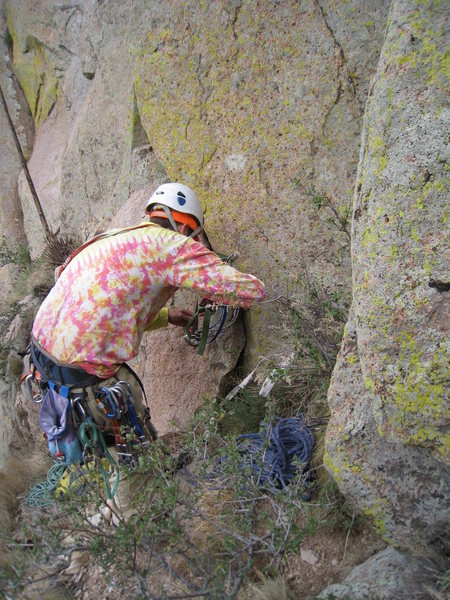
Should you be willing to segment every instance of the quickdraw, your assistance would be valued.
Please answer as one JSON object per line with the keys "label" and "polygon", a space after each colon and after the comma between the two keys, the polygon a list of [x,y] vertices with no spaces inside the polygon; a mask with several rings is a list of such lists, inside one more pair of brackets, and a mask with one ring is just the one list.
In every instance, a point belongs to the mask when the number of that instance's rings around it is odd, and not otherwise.
{"label": "quickdraw", "polygon": [[[97,407],[109,421],[109,428],[112,432],[120,464],[125,464],[130,467],[134,465],[136,461],[136,453],[138,453],[150,443],[144,432],[145,420],[144,415],[144,425],[140,420],[135,411],[133,397],[128,382],[119,380],[116,384],[110,387],[100,387],[95,395]],[[154,439],[153,432],[150,430],[150,437]]]}
{"label": "quickdraw", "polygon": [[[238,317],[240,308],[236,307],[231,307],[211,302],[205,305],[201,302],[197,301],[193,316],[186,325],[184,339],[190,346],[198,348],[198,354],[203,355],[207,344],[212,343],[235,323]],[[225,263],[232,264],[240,255],[236,252],[226,255],[216,253]],[[202,316],[203,322],[200,328],[199,321]]]}
{"label": "quickdraw", "polygon": [[[80,426],[78,434],[80,441],[84,448],[83,455],[84,463],[87,464],[91,458],[97,463],[99,472],[104,481],[106,492],[108,499],[112,499],[116,492],[120,481],[120,475],[118,465],[109,451],[106,444],[101,431],[90,416]],[[115,474],[115,480],[112,489],[110,488],[109,474],[105,469],[101,460],[97,458],[98,448],[101,448],[102,453],[106,458],[113,469]]]}

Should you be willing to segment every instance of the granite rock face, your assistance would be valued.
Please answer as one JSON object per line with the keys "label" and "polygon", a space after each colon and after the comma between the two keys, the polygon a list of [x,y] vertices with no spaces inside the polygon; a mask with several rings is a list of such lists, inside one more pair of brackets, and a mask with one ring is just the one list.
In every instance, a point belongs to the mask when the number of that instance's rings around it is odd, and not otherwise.
{"label": "granite rock face", "polygon": [[[86,237],[101,228],[140,222],[146,198],[162,180],[181,180],[197,189],[206,210],[206,227],[213,246],[220,251],[237,250],[242,254],[237,266],[264,279],[268,295],[295,294],[303,268],[336,290],[347,291],[353,286],[353,306],[330,391],[331,420],[327,435],[326,465],[353,506],[371,516],[380,532],[393,544],[419,554],[425,547],[441,552],[446,544],[448,481],[448,414],[445,399],[449,360],[445,328],[448,323],[447,195],[448,63],[444,50],[449,31],[446,2],[428,0],[340,0],[175,2],[157,1],[52,3],[47,0],[6,0],[2,1],[1,80],[45,214],[53,232]],[[215,394],[243,351],[244,337],[241,323],[201,360],[181,339],[175,328],[147,336],[136,366],[149,391],[154,419],[161,432],[183,426],[204,397]],[[26,238],[33,258],[41,254],[45,239],[2,115],[0,233],[11,230],[14,241]],[[272,332],[280,319],[275,304],[267,304],[246,314],[245,367],[253,366],[262,354],[276,356],[286,341]],[[348,216],[350,212],[356,181],[350,256]],[[1,394],[10,403],[12,386],[8,384]]]}
{"label": "granite rock face", "polygon": [[[0,117],[0,237],[5,236],[10,246],[26,242],[23,227],[23,220],[17,182],[21,165],[8,119],[3,106],[1,106]],[[7,103],[8,111],[27,159],[29,157],[33,134],[32,120],[26,110],[27,104],[13,71],[12,66],[12,40],[7,33],[6,21],[1,1],[0,4],[0,84]]]}
{"label": "granite rock face", "polygon": [[[99,229],[140,221],[146,194],[167,178],[181,180],[196,188],[207,211],[206,225],[213,247],[220,251],[238,250],[242,256],[237,266],[264,278],[269,296],[296,287],[302,265],[335,287],[349,290],[348,238],[343,231],[330,230],[327,212],[318,211],[310,199],[316,194],[329,194],[336,214],[348,214],[356,172],[364,101],[371,74],[375,72],[387,16],[389,1],[309,1],[274,3],[263,0],[256,2],[173,3],[136,0],[127,3],[86,1],[66,4],[24,0],[5,0],[2,5],[10,48],[10,62],[27,100],[36,133],[28,166],[51,230],[62,234],[86,237]],[[185,385],[175,377],[180,361],[189,350],[181,343],[181,357],[163,347],[163,339],[148,335],[140,368],[150,388],[167,396],[153,401],[175,405],[184,392]],[[239,357],[243,342],[241,331],[224,360],[225,347],[212,352],[191,382],[196,407],[205,393],[210,396]],[[254,364],[262,353],[277,355],[278,348],[270,329],[279,317],[271,304],[246,314],[248,337],[245,353],[247,366]],[[17,181],[28,244],[33,258],[40,254],[46,241],[23,174]],[[155,359],[164,355],[164,367],[174,387],[160,391]],[[212,364],[219,364],[217,376],[210,377]],[[154,417],[167,422],[165,414]]]}
{"label": "granite rock face", "polygon": [[[181,180],[196,187],[207,210],[207,229],[214,246],[223,251],[238,250],[242,257],[239,266],[262,277],[273,294],[297,284],[301,264],[335,286],[349,289],[348,240],[344,233],[330,229],[326,211],[317,211],[310,199],[316,194],[330,194],[336,212],[345,216],[350,209],[357,162],[364,100],[371,75],[376,68],[389,2],[284,2],[218,2],[202,4],[190,1],[179,4],[154,2],[51,4],[44,0],[4,2],[8,25],[14,48],[14,68],[23,84],[36,125],[35,149],[29,167],[53,231],[86,235],[109,224],[110,217],[123,207],[131,193],[151,182],[153,164],[159,164],[162,177]],[[250,364],[260,352],[270,350],[266,324],[278,319],[268,307],[252,324],[254,342],[246,349]],[[32,217],[33,208],[26,185],[20,185],[28,239],[34,258],[42,250],[43,238]],[[265,252],[270,239],[272,253]]]}
{"label": "granite rock face", "polygon": [[326,463],[345,495],[373,519],[380,532],[392,543],[417,553],[432,545],[439,553],[448,545],[449,449],[448,377],[449,373],[448,316],[448,149],[446,137],[448,129],[448,68],[445,61],[445,45],[448,38],[448,16],[445,3],[397,1],[392,4],[387,34],[376,75],[372,83],[365,114],[352,229],[353,308],[329,394],[333,417],[328,430]]}
{"label": "granite rock face", "polygon": [[[347,238],[344,233],[329,227],[329,214],[317,211],[311,198],[329,195],[337,213],[342,216],[349,210],[355,178],[363,105],[369,79],[378,59],[380,43],[386,20],[387,2],[287,2],[212,2],[201,6],[194,2],[161,6],[153,15],[154,23],[138,56],[134,85],[141,121],[154,151],[172,179],[184,179],[198,190],[207,211],[207,228],[213,245],[223,250],[237,249],[242,255],[240,266],[255,272],[264,280],[270,297],[296,287],[304,264],[326,282],[345,289],[349,282]],[[246,353],[253,360],[256,354],[273,350],[273,336],[267,333],[278,318],[272,306],[266,306],[252,323],[253,343],[247,346]]]}

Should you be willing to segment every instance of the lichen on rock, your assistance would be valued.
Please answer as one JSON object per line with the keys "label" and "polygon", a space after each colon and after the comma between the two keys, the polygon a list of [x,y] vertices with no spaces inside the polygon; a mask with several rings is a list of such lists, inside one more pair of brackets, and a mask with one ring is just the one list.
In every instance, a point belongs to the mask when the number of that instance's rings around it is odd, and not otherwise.
{"label": "lichen on rock", "polygon": [[61,88],[44,45],[35,37],[27,32],[26,28],[16,12],[20,7],[15,8],[12,2],[7,8],[7,23],[13,44],[13,64],[15,73],[23,89],[36,125],[47,118],[56,102],[58,96],[62,94]]}
{"label": "lichen on rock", "polygon": [[[448,80],[444,58],[449,16],[443,3],[399,0],[392,3],[387,35],[366,108],[352,228],[353,310],[329,394],[333,417],[327,435],[328,469],[338,474],[339,487],[367,514],[373,513],[375,523],[389,541],[418,552],[425,542],[443,548],[448,542],[446,524],[449,515],[443,510],[450,488],[448,473],[449,446],[448,425],[450,414],[448,405],[449,357],[448,324],[448,263],[445,253],[448,242],[448,230],[444,226],[448,193],[445,132],[448,128],[448,114],[440,108],[446,104],[445,90]],[[364,464],[362,472],[352,469],[356,459]],[[360,424],[357,433],[350,425],[356,421]],[[346,356],[357,356],[359,361],[347,361]]]}

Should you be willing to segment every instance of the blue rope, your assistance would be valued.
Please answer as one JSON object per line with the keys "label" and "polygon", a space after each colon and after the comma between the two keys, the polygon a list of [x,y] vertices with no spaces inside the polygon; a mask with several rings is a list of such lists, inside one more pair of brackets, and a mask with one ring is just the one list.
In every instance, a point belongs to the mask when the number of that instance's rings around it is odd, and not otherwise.
{"label": "blue rope", "polygon": [[217,329],[213,334],[211,338],[208,338],[207,344],[211,343],[216,340],[216,339],[220,334],[225,324],[228,312],[227,307],[225,306],[221,306],[220,308],[222,312],[222,314],[218,327],[217,326],[217,322],[213,327],[210,327],[210,331],[216,328],[217,327]]}
{"label": "blue rope", "polygon": [[51,505],[55,500],[54,493],[65,471],[68,467],[67,463],[57,462],[52,465],[48,472],[46,480],[38,483],[31,489],[27,499],[27,504],[34,506],[45,507]]}
{"label": "blue rope", "polygon": [[[297,418],[282,418],[276,417],[272,423],[261,423],[259,433],[239,435],[237,439],[239,452],[243,456],[245,465],[249,465],[255,474],[257,485],[264,487],[268,487],[274,492],[286,487],[293,478],[297,475],[299,470],[304,471],[314,444],[314,438],[310,429],[306,426],[304,416],[300,413]],[[304,479],[305,487],[307,487],[307,475]]]}

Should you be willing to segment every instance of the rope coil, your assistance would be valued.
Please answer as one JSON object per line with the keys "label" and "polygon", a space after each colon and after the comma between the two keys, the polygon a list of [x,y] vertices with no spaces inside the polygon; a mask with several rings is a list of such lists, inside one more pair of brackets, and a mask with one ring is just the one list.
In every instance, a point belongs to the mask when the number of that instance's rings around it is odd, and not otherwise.
{"label": "rope coil", "polygon": [[68,465],[64,462],[56,462],[50,468],[47,475],[47,479],[36,484],[31,490],[27,499],[27,504],[31,506],[46,507],[50,505],[54,502],[54,497],[53,493],[57,488],[63,475],[68,467]]}
{"label": "rope coil", "polygon": [[297,418],[275,418],[273,424],[262,422],[259,433],[243,434],[237,438],[239,452],[245,458],[255,474],[257,485],[268,485],[273,490],[277,491],[281,488],[286,488],[290,481],[298,474],[299,470],[304,471],[314,444],[314,438],[310,429],[306,426],[304,416],[300,414]]}

